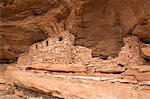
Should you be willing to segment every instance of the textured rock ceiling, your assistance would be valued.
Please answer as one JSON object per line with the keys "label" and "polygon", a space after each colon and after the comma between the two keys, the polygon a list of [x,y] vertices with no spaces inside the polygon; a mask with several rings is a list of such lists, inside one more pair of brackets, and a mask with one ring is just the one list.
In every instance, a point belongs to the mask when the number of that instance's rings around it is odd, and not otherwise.
{"label": "textured rock ceiling", "polygon": [[136,35],[149,44],[150,34],[150,28],[149,5],[148,0],[88,0],[77,0],[79,1],[73,0],[38,0],[1,0],[0,3],[1,14],[0,35],[0,45],[1,43],[0,50],[0,62],[14,62],[17,58],[22,52],[26,51],[31,44],[41,41],[45,39],[49,36],[52,36],[60,33],[60,31],[67,30],[71,31],[76,37],[76,45],[81,45],[89,48],[93,50],[92,54],[99,57],[104,58],[108,56],[115,57],[120,50],[123,45],[123,36],[127,35],[132,34]]}

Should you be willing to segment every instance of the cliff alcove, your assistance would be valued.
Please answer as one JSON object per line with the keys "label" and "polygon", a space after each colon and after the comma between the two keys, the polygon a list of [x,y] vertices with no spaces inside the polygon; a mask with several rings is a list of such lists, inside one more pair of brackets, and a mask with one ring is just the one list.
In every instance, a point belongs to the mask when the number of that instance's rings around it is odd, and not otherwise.
{"label": "cliff alcove", "polygon": [[123,36],[122,32],[121,27],[119,24],[119,17],[117,16],[117,12],[115,12],[115,9],[112,4],[111,1],[105,0],[89,0],[88,2],[83,5],[82,13],[81,18],[82,16],[80,28],[80,32],[76,34],[76,45],[79,45],[87,47],[91,49],[92,49],[92,51],[93,57],[97,57],[104,58],[109,56],[116,57],[118,53],[123,45]]}
{"label": "cliff alcove", "polygon": [[150,89],[150,0],[0,0],[0,99],[75,99],[140,99],[149,99]]}

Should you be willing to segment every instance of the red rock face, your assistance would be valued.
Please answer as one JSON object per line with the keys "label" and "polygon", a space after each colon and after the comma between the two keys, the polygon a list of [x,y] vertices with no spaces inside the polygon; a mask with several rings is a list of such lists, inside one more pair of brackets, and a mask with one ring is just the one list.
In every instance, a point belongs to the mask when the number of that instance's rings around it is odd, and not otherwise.
{"label": "red rock face", "polygon": [[[109,98],[114,99],[148,99],[150,92],[150,29],[150,4],[149,0],[41,0],[0,0],[1,17],[0,18],[0,95],[0,99],[13,98],[17,99],[28,98],[43,98],[47,99],[64,98],[68,99],[72,98],[95,99],[104,99]],[[12,64],[5,64],[7,63],[14,63]]]}
{"label": "red rock face", "polygon": [[141,25],[145,19],[146,21],[147,19],[148,13],[148,9],[147,4],[145,0],[142,1],[138,0],[134,1],[130,0],[100,0],[102,1],[96,0],[88,0],[88,2],[83,5],[81,25],[80,29],[81,31],[80,32],[76,34],[77,39],[76,44],[79,45],[85,46],[93,50],[93,56],[116,56],[117,54],[120,50],[123,45],[123,36],[126,36],[130,34],[138,35],[141,38],[150,38],[150,33],[146,29],[148,24],[142,25]]}
{"label": "red rock face", "polygon": [[[148,13],[149,15],[148,2],[145,0],[141,1],[119,0],[115,1],[103,0],[99,1],[87,0],[86,2],[80,1],[64,1],[54,0],[36,1],[32,0],[32,1],[25,0],[21,1],[11,0],[6,1],[1,1],[1,36],[2,46],[1,51],[1,61],[15,61],[19,54],[27,50],[30,45],[39,41],[41,41],[47,38],[47,36],[50,36],[58,34],[66,29],[71,31],[76,37],[76,42],[75,40],[76,45],[84,46],[92,49],[92,55],[102,58],[105,58],[109,56],[116,57],[118,53],[123,45],[123,35],[133,34],[138,36],[143,39],[144,38],[149,43],[149,22]],[[8,43],[4,42],[8,40]]]}
{"label": "red rock face", "polygon": [[60,7],[61,3],[56,0],[46,0],[41,2],[40,0],[39,1],[35,0],[25,0],[21,1],[13,0],[8,0],[6,1],[1,1],[1,19],[0,30],[1,28],[0,34],[1,46],[0,58],[1,62],[15,62],[18,57],[20,54],[21,53],[27,51],[30,45],[34,44],[34,43],[42,41],[46,39],[47,38],[47,34],[42,30],[40,28],[37,24],[44,21],[41,20],[44,19],[48,19],[48,17],[45,17],[47,16],[42,14],[46,14],[50,9],[54,10],[53,9],[58,11],[54,13],[49,16],[50,17],[56,14],[61,13],[61,11],[59,13],[59,7],[61,9]]}
{"label": "red rock face", "polygon": [[89,0],[88,2],[83,5],[81,25],[80,28],[80,32],[76,34],[76,45],[86,46],[87,47],[93,50],[92,51],[93,56],[101,57],[105,57],[110,56],[115,57],[120,50],[123,45],[123,37],[122,33],[121,28],[117,23],[119,22],[116,16],[116,12],[114,8],[112,7],[114,9],[110,9],[112,3],[108,1],[104,0],[98,1],[100,0]]}

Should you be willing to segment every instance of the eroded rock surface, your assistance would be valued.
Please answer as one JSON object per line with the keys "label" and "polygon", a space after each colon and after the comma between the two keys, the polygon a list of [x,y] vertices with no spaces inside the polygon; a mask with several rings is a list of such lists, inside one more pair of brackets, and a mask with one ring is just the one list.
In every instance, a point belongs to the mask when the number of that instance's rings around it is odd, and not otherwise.
{"label": "eroded rock surface", "polygon": [[[55,97],[64,98],[69,98],[67,97],[76,98],[91,98],[93,99],[101,97],[104,99],[107,97],[105,96],[106,92],[109,97],[121,97],[124,92],[125,98],[131,98],[144,97],[148,98],[150,96],[146,94],[150,92],[149,88],[150,82],[150,68],[149,64],[145,63],[143,57],[140,53],[140,44],[138,38],[134,36],[129,36],[124,38],[125,45],[119,53],[118,57],[106,60],[99,59],[95,58],[92,58],[92,51],[86,47],[78,46],[74,46],[74,42],[75,38],[72,34],[66,31],[53,37],[51,37],[39,43],[33,44],[26,53],[23,53],[19,58],[17,64],[14,65],[14,67],[10,66],[7,69],[6,73],[8,73],[6,79],[7,79],[14,84],[19,87],[21,87],[35,91],[39,91],[47,95],[51,95]],[[125,91],[120,91],[117,95],[112,92],[118,85],[120,89]],[[98,88],[96,85],[102,86],[104,84],[108,84],[108,86]],[[139,95],[143,91],[146,93],[139,96]],[[99,88],[98,89],[92,92],[89,90],[93,90]],[[109,90],[111,94],[107,93]],[[66,89],[66,92],[62,91]],[[129,93],[133,95],[131,97]],[[79,84],[80,81],[80,86]],[[26,95],[21,95],[24,96]]]}
{"label": "eroded rock surface", "polygon": [[[104,99],[109,98],[114,99],[149,99],[150,95],[150,54],[149,56],[150,48],[150,19],[150,4],[149,0],[41,0],[0,0],[1,17],[0,20],[0,61],[2,64],[0,64],[0,99],[35,99],[39,98],[46,99],[59,99],[63,98],[68,99],[72,98],[95,99]],[[13,63],[13,64],[3,64],[5,63]]]}
{"label": "eroded rock surface", "polygon": [[101,58],[105,58],[109,56],[116,57],[118,53],[123,45],[123,37],[129,34],[133,34],[138,36],[144,41],[149,42],[150,35],[149,30],[149,0],[144,0],[140,1],[140,0],[135,1],[127,0],[112,0],[114,1],[106,0],[84,0],[86,1],[81,0],[75,1],[77,0],[61,0],[63,1],[55,0],[45,0],[41,2],[40,0],[24,0],[20,1],[16,0],[8,0],[4,1],[1,1],[1,26],[0,24],[1,33],[0,37],[1,41],[1,62],[11,62],[16,61],[21,52],[25,52],[28,48],[32,44],[43,40],[49,37],[60,33],[65,30],[68,30],[76,36],[76,40],[75,44],[87,47],[92,49],[92,55]]}

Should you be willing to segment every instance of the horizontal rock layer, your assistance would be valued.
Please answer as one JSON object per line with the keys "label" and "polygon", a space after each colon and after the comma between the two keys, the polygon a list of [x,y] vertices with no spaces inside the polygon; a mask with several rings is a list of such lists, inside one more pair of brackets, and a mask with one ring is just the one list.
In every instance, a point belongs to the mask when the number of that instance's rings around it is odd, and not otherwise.
{"label": "horizontal rock layer", "polygon": [[[149,90],[145,90],[145,88],[140,88],[140,86],[138,86],[131,84],[127,84],[115,83],[116,82],[124,82],[127,80],[122,79],[119,81],[119,79],[111,78],[112,77],[108,78],[104,76],[100,77],[88,76],[69,76],[61,75],[39,74],[41,75],[38,74],[20,71],[13,71],[12,73],[11,71],[12,78],[15,84],[19,86],[34,90],[41,91],[48,94],[62,98],[88,98],[92,99],[99,98],[104,99],[112,97],[114,98],[121,99],[125,99],[129,98],[131,99],[135,99],[140,97],[142,99],[148,98],[149,96],[150,91]],[[127,76],[127,78],[133,80],[134,82],[134,78],[131,78]],[[104,81],[109,81],[114,82],[114,83],[106,82]],[[24,78],[21,77],[23,76]],[[110,80],[113,79],[112,81]],[[140,90],[135,90],[138,89]]]}

